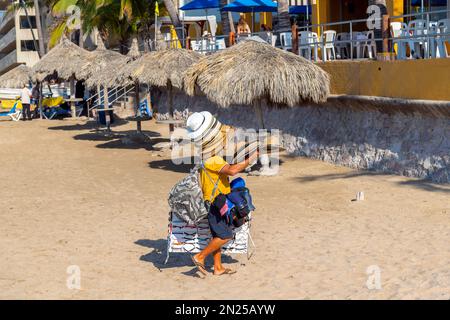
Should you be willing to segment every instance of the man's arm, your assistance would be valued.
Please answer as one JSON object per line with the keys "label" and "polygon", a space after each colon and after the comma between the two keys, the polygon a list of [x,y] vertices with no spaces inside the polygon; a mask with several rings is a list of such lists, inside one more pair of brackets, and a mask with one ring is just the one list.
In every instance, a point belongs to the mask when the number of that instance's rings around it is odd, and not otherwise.
{"label": "man's arm", "polygon": [[253,159],[259,155],[259,152],[255,152],[252,156],[248,158],[244,161],[240,163],[236,164],[228,165],[230,164],[225,165],[219,172],[220,174],[224,174],[230,176],[234,176],[239,173],[245,170],[246,167],[251,163]]}

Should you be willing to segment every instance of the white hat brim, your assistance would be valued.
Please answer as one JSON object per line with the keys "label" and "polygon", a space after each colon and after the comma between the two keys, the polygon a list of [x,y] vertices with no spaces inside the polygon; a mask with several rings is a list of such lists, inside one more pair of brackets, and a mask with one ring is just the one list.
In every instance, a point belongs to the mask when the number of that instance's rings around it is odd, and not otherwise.
{"label": "white hat brim", "polygon": [[192,140],[197,140],[211,127],[213,123],[215,118],[213,117],[211,113],[203,111],[204,112],[199,112],[204,116],[204,120],[203,122],[198,129],[194,131],[189,131],[188,129],[188,137]]}

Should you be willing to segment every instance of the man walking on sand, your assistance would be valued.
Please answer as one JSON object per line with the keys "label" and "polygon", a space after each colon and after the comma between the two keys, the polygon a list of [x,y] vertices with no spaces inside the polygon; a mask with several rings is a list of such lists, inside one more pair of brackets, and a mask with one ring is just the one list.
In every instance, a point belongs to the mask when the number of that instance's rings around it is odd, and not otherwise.
{"label": "man walking on sand", "polygon": [[[221,260],[221,248],[233,238],[232,221],[228,221],[227,217],[214,205],[214,201],[219,194],[227,195],[231,192],[229,177],[237,174],[245,170],[258,156],[258,152],[254,152],[242,162],[237,164],[230,164],[225,161],[223,157],[217,155],[221,148],[223,139],[219,138],[218,148],[208,152],[202,150],[204,159],[205,159],[202,170],[200,170],[200,182],[204,200],[209,210],[207,217],[212,235],[212,239],[206,247],[199,253],[191,258],[198,269],[203,275],[207,275],[205,264],[205,259],[212,254],[214,261],[214,275],[232,274],[236,271],[223,267]],[[186,124],[189,136],[193,140],[199,137],[203,137],[202,141],[203,145],[209,140],[208,136],[211,136],[214,141],[218,137],[222,137],[222,133],[213,130],[217,126],[221,126],[219,122],[208,112],[203,112],[199,113],[195,113],[189,117]]]}
{"label": "man walking on sand", "polygon": [[[229,165],[221,156],[214,156],[205,161],[203,170],[201,170],[200,179],[203,193],[205,201],[214,200],[219,193],[226,194],[230,193],[230,188],[229,177],[237,174],[245,170],[254,159],[259,155],[256,151],[253,155],[241,163]],[[211,206],[208,215],[208,220],[213,238],[204,250],[192,257],[194,263],[202,274],[208,275],[204,264],[207,256],[212,255],[214,262],[214,275],[232,274],[237,271],[223,267],[221,260],[221,248],[233,238],[232,225],[227,221],[226,217],[216,210],[215,206]],[[218,181],[215,194],[212,194],[215,188],[215,184],[211,180]]]}
{"label": "man walking on sand", "polygon": [[28,120],[32,120],[30,105],[32,93],[31,92],[27,86],[27,84],[24,84],[23,88],[21,91],[22,114],[23,119],[21,120],[25,121]]}

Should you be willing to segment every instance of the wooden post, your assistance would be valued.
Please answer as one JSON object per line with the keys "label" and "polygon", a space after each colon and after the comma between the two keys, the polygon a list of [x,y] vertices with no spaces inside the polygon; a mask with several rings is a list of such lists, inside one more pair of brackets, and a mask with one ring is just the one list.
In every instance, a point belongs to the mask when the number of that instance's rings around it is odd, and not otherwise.
{"label": "wooden post", "polygon": [[[105,85],[104,90],[104,109],[109,109],[109,100],[108,93],[108,89]],[[110,126],[111,120],[109,111],[106,110],[104,111],[105,115],[105,120],[108,132],[110,130]]]}
{"label": "wooden post", "polygon": [[256,115],[260,128],[258,129],[265,129],[265,125],[264,120],[261,103],[262,102],[261,99],[256,99],[258,100],[254,101],[254,106]]}
{"label": "wooden post", "polygon": [[[141,117],[140,106],[140,86],[139,81],[136,81],[135,84],[135,114],[137,117]],[[137,130],[140,134],[142,131],[142,125],[140,120],[138,120],[137,123]]]}
{"label": "wooden post", "polygon": [[387,53],[390,52],[389,38],[390,36],[390,25],[389,20],[390,22],[390,16],[388,15],[383,15],[382,18],[382,31],[383,45],[382,43],[383,49],[383,53]]}
{"label": "wooden post", "polygon": [[71,113],[73,118],[77,117],[76,116],[76,108],[74,98],[75,100],[75,77],[72,75],[70,78],[70,97],[72,101],[71,102]]}
{"label": "wooden post", "polygon": [[[168,96],[168,103],[169,119],[172,120],[173,120],[173,112],[174,114],[173,105],[173,88],[171,82],[169,81],[167,86]],[[174,130],[174,124],[169,124],[169,130],[171,134]]]}
{"label": "wooden post", "polygon": [[229,35],[229,46],[231,46],[235,44],[235,34],[234,32],[230,32]]}
{"label": "wooden post", "polygon": [[298,55],[298,47],[299,41],[298,36],[297,25],[294,23],[292,26],[291,30],[292,32],[292,52],[297,55]]}
{"label": "wooden post", "polygon": [[42,98],[43,94],[42,89],[43,91],[43,87],[42,82],[40,82],[38,83],[39,89],[38,106],[40,115],[40,119],[43,119],[42,102],[43,100]]}

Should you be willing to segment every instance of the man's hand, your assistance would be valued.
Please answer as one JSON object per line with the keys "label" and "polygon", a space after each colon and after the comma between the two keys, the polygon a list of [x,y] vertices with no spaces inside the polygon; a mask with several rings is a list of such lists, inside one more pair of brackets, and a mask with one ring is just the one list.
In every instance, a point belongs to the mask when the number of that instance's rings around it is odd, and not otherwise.
{"label": "man's hand", "polygon": [[223,167],[219,173],[224,174],[230,176],[234,176],[239,173],[245,170],[252,161],[259,156],[259,150],[255,152],[252,155],[244,161],[240,163],[231,165],[228,164]]}

